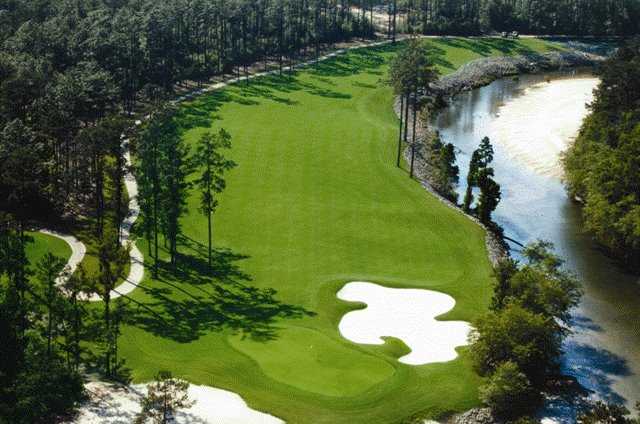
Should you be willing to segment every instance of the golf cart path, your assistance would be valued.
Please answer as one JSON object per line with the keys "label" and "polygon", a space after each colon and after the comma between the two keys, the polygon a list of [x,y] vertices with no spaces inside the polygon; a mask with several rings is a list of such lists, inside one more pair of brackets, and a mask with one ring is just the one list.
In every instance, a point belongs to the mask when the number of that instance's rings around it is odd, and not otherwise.
{"label": "golf cart path", "polygon": [[[144,276],[144,256],[131,237],[131,231],[140,214],[138,199],[138,187],[136,179],[132,172],[132,163],[128,140],[123,140],[126,164],[125,184],[129,198],[129,213],[120,227],[121,244],[126,248],[130,248],[130,271],[125,281],[111,291],[111,298],[113,299],[128,295],[139,286]],[[43,228],[40,232],[60,239],[66,242],[72,248],[72,255],[67,264],[69,275],[73,274],[86,255],[86,246],[73,236],[63,234]],[[191,100],[195,97],[212,91],[219,90],[239,82],[279,73],[279,68],[271,71],[254,73],[245,77],[235,78],[214,84],[178,98],[172,103],[177,104]],[[365,42],[329,53],[318,58],[291,66],[283,67],[283,71],[304,67],[336,57],[349,51],[363,48],[374,47],[391,43],[392,39],[369,43]],[[95,294],[90,296],[86,300],[93,302],[101,301],[100,295]],[[64,284],[67,277],[61,276],[58,281],[59,285]],[[397,37],[397,41],[401,41],[407,37]],[[141,121],[135,123],[140,126]]]}
{"label": "golf cart path", "polygon": [[[144,276],[144,257],[131,237],[131,231],[140,214],[140,210],[138,202],[138,187],[137,182],[132,172],[132,162],[127,140],[122,140],[125,148],[125,158],[126,164],[125,185],[129,198],[129,212],[120,227],[120,237],[122,246],[130,249],[130,270],[126,280],[111,292],[111,298],[115,299],[128,294],[138,287]],[[87,250],[85,244],[73,236],[42,228],[39,232],[65,241],[71,248],[72,254],[67,263],[67,268],[65,274],[60,276],[57,281],[58,286],[64,284],[69,276],[73,274],[84,259]],[[102,301],[100,295],[94,294],[83,299],[92,302]]]}
{"label": "golf cart path", "polygon": [[67,235],[54,231],[45,229],[41,229],[39,232],[46,235],[60,239],[67,243],[71,249],[72,253],[67,263],[67,268],[64,274],[61,274],[56,281],[57,286],[65,283],[68,275],[70,275],[74,273],[79,265],[83,260],[86,254],[86,246],[72,235]]}

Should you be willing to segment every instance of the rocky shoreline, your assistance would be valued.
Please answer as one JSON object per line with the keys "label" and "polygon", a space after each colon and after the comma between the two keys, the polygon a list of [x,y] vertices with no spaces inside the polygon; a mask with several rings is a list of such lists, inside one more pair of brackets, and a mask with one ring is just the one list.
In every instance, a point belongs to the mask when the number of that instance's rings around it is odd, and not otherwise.
{"label": "rocky shoreline", "polygon": [[[440,107],[446,107],[451,98],[460,93],[482,87],[504,77],[560,70],[567,68],[593,67],[605,60],[606,56],[578,50],[558,51],[542,54],[531,54],[509,57],[481,58],[465,64],[455,72],[440,79],[429,87],[436,93],[437,103]],[[434,133],[429,123],[419,119],[416,129],[416,145],[414,168],[416,178],[426,190],[446,205],[457,210],[485,229],[486,233],[485,241],[489,259],[494,266],[501,260],[510,257],[507,245],[500,235],[485,226],[475,217],[464,212],[459,205],[455,204],[438,193],[430,182],[430,166],[426,158],[424,144],[420,142]],[[446,422],[454,424],[500,424],[488,408],[476,408],[452,417]],[[405,148],[403,156],[407,163],[411,163],[411,148]],[[394,112],[400,117],[400,102],[398,98],[394,103]],[[410,124],[408,130],[408,140],[412,140],[413,132]]]}
{"label": "rocky shoreline", "polygon": [[489,84],[496,80],[510,76],[560,70],[567,68],[594,67],[604,60],[605,56],[577,50],[557,51],[541,54],[529,54],[517,56],[508,56],[478,59],[465,64],[452,74],[443,77],[431,85],[431,89],[442,99],[446,100],[464,91],[472,90]]}
{"label": "rocky shoreline", "polygon": [[[477,59],[464,65],[455,72],[441,78],[430,87],[432,91],[436,93],[440,107],[446,107],[450,99],[461,92],[468,91],[485,86],[501,78],[523,74],[527,74],[581,67],[594,67],[603,61],[606,57],[588,52],[576,50],[558,51],[542,54],[529,54],[517,56],[508,56]],[[486,232],[485,242],[490,262],[495,266],[502,260],[509,257],[508,246],[501,236],[481,223],[477,218],[464,212],[459,206],[444,197],[434,189],[431,178],[430,166],[426,159],[424,144],[418,141],[415,150],[414,170],[416,179],[422,184],[425,189],[444,204],[462,213],[477,224],[484,228]],[[429,123],[419,119],[416,129],[416,140],[423,140],[434,132]],[[405,148],[403,156],[406,162],[411,163],[411,148]],[[394,109],[396,115],[400,117],[400,100],[396,99]],[[408,127],[408,140],[412,140],[413,136],[412,125]]]}

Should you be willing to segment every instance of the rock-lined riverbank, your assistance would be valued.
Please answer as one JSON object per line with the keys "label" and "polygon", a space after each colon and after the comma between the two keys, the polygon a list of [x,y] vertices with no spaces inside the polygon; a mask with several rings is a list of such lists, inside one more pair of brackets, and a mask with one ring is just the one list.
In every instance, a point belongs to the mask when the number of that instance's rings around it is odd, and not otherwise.
{"label": "rock-lined riverbank", "polygon": [[462,66],[457,71],[438,80],[431,87],[439,97],[444,99],[452,97],[461,92],[485,86],[498,79],[510,76],[559,70],[567,68],[588,67],[596,66],[604,60],[606,56],[597,55],[592,53],[574,50],[558,51],[542,54],[529,54],[517,56],[508,56],[477,59]]}
{"label": "rock-lined riverbank", "polygon": [[[593,67],[605,60],[606,56],[578,50],[564,50],[541,54],[529,54],[517,56],[508,56],[477,59],[464,65],[455,72],[441,78],[429,87],[438,99],[436,103],[443,107],[447,104],[448,100],[460,93],[482,87],[502,78],[515,75],[545,72],[570,68]],[[416,143],[414,155],[414,174],[428,192],[432,194],[445,204],[464,213],[459,206],[442,196],[434,187],[431,167],[427,159],[427,152],[423,140],[434,135],[429,123],[419,118],[416,128]],[[486,243],[489,259],[494,266],[501,260],[509,256],[506,245],[499,235],[482,225],[478,219],[473,216],[466,214],[472,220],[485,228],[487,233]],[[406,148],[403,155],[407,163],[411,163],[411,148]],[[398,99],[393,106],[396,113],[400,117],[400,102]],[[413,131],[411,121],[408,130],[408,141],[413,140]]]}

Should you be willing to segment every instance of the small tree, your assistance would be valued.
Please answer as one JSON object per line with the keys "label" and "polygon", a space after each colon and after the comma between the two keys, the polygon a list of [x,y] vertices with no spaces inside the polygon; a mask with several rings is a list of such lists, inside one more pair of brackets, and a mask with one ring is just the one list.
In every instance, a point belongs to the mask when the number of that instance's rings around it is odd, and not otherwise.
{"label": "small tree", "polygon": [[531,312],[514,302],[510,302],[502,311],[492,312],[476,321],[474,339],[472,346],[472,355],[476,370],[482,375],[491,375],[499,368],[502,363],[511,362],[517,364],[519,368],[536,387],[542,386],[548,377],[556,371],[561,351],[562,333],[558,333],[558,328],[553,318]]}
{"label": "small tree", "polygon": [[498,205],[501,198],[501,192],[500,185],[493,180],[494,172],[493,168],[489,167],[494,158],[494,151],[489,138],[485,136],[481,142],[479,148],[474,151],[470,160],[469,171],[467,178],[467,186],[463,206],[463,210],[469,214],[472,210],[472,206],[474,198],[473,193],[474,186],[480,188],[481,192],[477,207],[478,216],[481,222],[486,225],[491,225],[491,215]]}
{"label": "small tree", "polygon": [[467,213],[471,212],[471,206],[474,200],[473,191],[474,188],[477,184],[478,177],[478,173],[480,168],[480,154],[477,150],[473,152],[470,160],[469,169],[467,177],[467,185],[464,200],[463,206],[463,210]]}
{"label": "small tree", "polygon": [[183,408],[189,408],[193,406],[193,402],[189,400],[188,393],[189,383],[183,380],[173,378],[171,373],[167,371],[161,371],[156,377],[154,382],[148,386],[148,394],[141,400],[142,410],[136,418],[135,424],[146,424],[150,419],[153,424],[165,424],[169,422],[169,419],[173,418],[177,410]]}
{"label": "small tree", "polygon": [[498,367],[495,372],[480,389],[480,398],[484,404],[491,408],[493,412],[497,417],[505,419],[515,419],[535,410],[539,404],[541,399],[540,395],[532,386],[525,374],[521,372],[516,364],[512,362],[505,362]]}
{"label": "small tree", "polygon": [[52,344],[56,334],[56,329],[59,312],[62,306],[61,294],[56,286],[60,273],[65,267],[66,262],[62,259],[48,252],[37,265],[36,276],[44,292],[43,298],[46,306],[47,324],[46,334],[47,344],[47,356],[51,357],[52,351]]}
{"label": "small tree", "polygon": [[[589,410],[578,417],[578,424],[640,424],[640,419],[634,419],[629,417],[630,411],[622,405],[610,404],[599,401],[593,404]],[[640,401],[636,406],[637,411],[640,412]]]}
{"label": "small tree", "polygon": [[99,274],[97,279],[94,283],[93,291],[97,293],[101,298],[103,302],[103,307],[104,330],[103,334],[105,357],[104,356],[105,374],[111,378],[114,370],[113,360],[115,345],[115,336],[112,321],[112,309],[111,311],[112,292],[116,286],[117,282],[125,278],[125,269],[129,259],[128,251],[115,246],[112,242],[103,241],[100,245],[98,254],[99,258]]}
{"label": "small tree", "polygon": [[217,135],[208,132],[202,135],[198,144],[196,152],[194,156],[194,165],[202,168],[202,172],[195,183],[201,191],[200,202],[200,212],[207,217],[208,225],[208,263],[210,268],[212,263],[212,227],[213,215],[218,205],[218,200],[214,197],[214,193],[221,193],[226,187],[226,182],[224,178],[225,172],[235,167],[236,163],[224,157],[220,150],[231,148],[231,136],[222,128]]}
{"label": "small tree", "polygon": [[70,329],[65,336],[66,351],[73,357],[73,367],[77,370],[80,364],[81,344],[81,337],[86,310],[81,301],[81,295],[86,292],[90,291],[90,280],[83,265],[81,263],[76,272],[69,276],[64,285],[64,292],[68,299],[67,320]]}
{"label": "small tree", "polygon": [[501,199],[501,186],[493,180],[493,168],[484,168],[479,172],[477,181],[481,191],[477,209],[478,217],[483,224],[487,225],[491,225],[492,214],[498,206]]}

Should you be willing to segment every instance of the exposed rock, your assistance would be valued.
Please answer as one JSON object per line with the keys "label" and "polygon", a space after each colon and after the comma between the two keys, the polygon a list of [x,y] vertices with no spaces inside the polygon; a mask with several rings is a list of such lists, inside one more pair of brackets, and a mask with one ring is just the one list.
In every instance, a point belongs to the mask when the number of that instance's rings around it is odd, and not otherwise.
{"label": "exposed rock", "polygon": [[[604,61],[607,57],[588,52],[576,50],[558,51],[542,54],[530,54],[518,56],[508,56],[478,59],[465,64],[455,72],[440,79],[431,85],[431,89],[440,100],[437,104],[446,105],[446,99],[462,92],[485,86],[498,79],[509,76],[555,70],[573,67],[592,67]],[[485,241],[490,261],[495,266],[509,255],[505,242],[495,233],[482,224],[476,217],[464,213],[460,207],[444,197],[434,189],[432,182],[432,173],[424,151],[424,145],[422,141],[431,136],[433,132],[428,122],[419,121],[416,127],[416,138],[414,172],[417,179],[421,182],[425,189],[446,205],[459,211],[478,224],[484,227],[487,235]],[[411,148],[406,148],[403,155],[407,163],[411,163]],[[398,98],[394,104],[395,113],[400,116],[400,102]],[[408,127],[408,141],[413,140],[412,121]]]}
{"label": "exposed rock", "polygon": [[486,408],[476,408],[459,415],[455,416],[450,420],[450,424],[502,424],[503,422],[495,418],[492,413],[490,409]]}
{"label": "exposed rock", "polygon": [[558,51],[542,54],[530,54],[518,56],[507,56],[477,59],[462,66],[455,72],[442,78],[430,86],[440,97],[449,98],[459,93],[481,87],[501,78],[509,76],[578,67],[592,67],[604,61],[606,57],[582,51],[570,50],[572,51]]}

